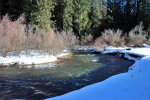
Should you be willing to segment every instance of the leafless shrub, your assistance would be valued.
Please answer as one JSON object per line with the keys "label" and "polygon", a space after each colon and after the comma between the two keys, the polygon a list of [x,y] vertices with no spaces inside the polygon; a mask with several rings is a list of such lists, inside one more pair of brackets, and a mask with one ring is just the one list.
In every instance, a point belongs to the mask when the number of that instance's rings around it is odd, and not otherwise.
{"label": "leafless shrub", "polygon": [[148,37],[146,38],[150,39],[150,24],[147,30],[147,35]]}
{"label": "leafless shrub", "polygon": [[135,26],[136,27],[132,29],[129,33],[129,37],[127,39],[127,45],[130,46],[142,46],[142,44],[146,42],[147,38],[146,39],[147,35],[146,33],[143,29],[144,27],[142,21],[139,25]]}
{"label": "leafless shrub", "polygon": [[66,39],[65,35],[67,35],[62,33],[56,32],[58,33],[55,33],[54,37],[52,38],[54,38],[52,42],[52,45],[50,46],[51,48],[51,52],[52,50],[54,54],[60,53],[64,48],[65,47],[68,45],[65,43],[65,37]]}
{"label": "leafless shrub", "polygon": [[147,30],[147,39],[146,44],[150,45],[150,24]]}
{"label": "leafless shrub", "polygon": [[72,31],[69,35],[65,35],[67,34],[64,32],[60,33],[63,34],[65,38],[64,39],[66,40],[64,40],[67,46],[65,47],[71,47],[78,44],[79,42],[79,40],[77,36],[76,37]]}
{"label": "leafless shrub", "polygon": [[49,53],[54,54],[61,53],[64,48],[66,47],[70,47],[76,44],[77,38],[73,35],[67,36],[65,32],[55,32],[54,34],[53,30],[46,31],[44,30],[38,30],[33,34],[34,33],[28,34],[27,39],[28,40],[26,40],[28,44],[27,43],[28,49],[35,49],[43,51]]}
{"label": "leafless shrub", "polygon": [[103,40],[103,38],[102,37],[98,37],[95,41],[94,43],[94,47],[98,48],[100,51],[103,51],[103,47],[104,49],[107,45]]}
{"label": "leafless shrub", "polygon": [[6,52],[12,51],[16,50],[14,51],[18,52],[24,48],[25,38],[26,38],[24,30],[25,30],[25,25],[22,24],[24,20],[24,17],[22,16],[17,20],[13,22],[11,21],[10,20],[7,14],[6,16],[4,16],[2,21],[0,23],[0,52],[2,52],[5,56]]}
{"label": "leafless shrub", "polygon": [[81,45],[90,45],[93,41],[93,37],[90,33],[89,35],[87,35],[83,37],[82,38],[80,42]]}
{"label": "leafless shrub", "polygon": [[122,31],[118,29],[117,31],[109,29],[110,30],[106,30],[103,32],[101,37],[97,38],[94,44],[96,47],[102,48],[106,46],[107,45],[116,46],[116,47],[120,46],[124,46],[125,42],[124,37],[121,37],[122,33]]}
{"label": "leafless shrub", "polygon": [[76,44],[78,40],[73,34],[69,36],[66,35],[65,32],[55,32],[52,30],[46,30],[36,29],[33,33],[33,29],[32,27],[28,27],[28,29],[24,23],[23,25],[24,19],[24,18],[22,15],[18,20],[14,21],[10,21],[9,17],[6,14],[6,17],[5,15],[0,23],[0,53],[2,53],[4,57],[5,55],[6,57],[7,53],[12,51],[17,53],[18,54],[23,50],[28,50],[26,51],[33,50],[38,50],[44,52],[56,54],[62,52],[62,50],[66,47],[68,47]]}
{"label": "leafless shrub", "polygon": [[149,38],[146,42],[147,45],[150,45],[150,40]]}

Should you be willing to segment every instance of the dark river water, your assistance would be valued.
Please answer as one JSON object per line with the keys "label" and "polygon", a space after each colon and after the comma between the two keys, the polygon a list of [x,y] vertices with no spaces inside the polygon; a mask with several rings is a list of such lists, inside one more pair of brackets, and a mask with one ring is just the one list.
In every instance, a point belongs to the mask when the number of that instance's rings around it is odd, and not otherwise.
{"label": "dark river water", "polygon": [[127,72],[129,67],[133,64],[133,62],[123,59],[118,56],[106,55],[76,55],[71,58],[73,59],[61,61],[48,64],[32,66],[18,66],[0,67],[0,100],[22,99],[33,100],[40,100],[64,94],[74,90],[79,89],[83,87],[94,83],[99,82],[113,75],[125,72]]}

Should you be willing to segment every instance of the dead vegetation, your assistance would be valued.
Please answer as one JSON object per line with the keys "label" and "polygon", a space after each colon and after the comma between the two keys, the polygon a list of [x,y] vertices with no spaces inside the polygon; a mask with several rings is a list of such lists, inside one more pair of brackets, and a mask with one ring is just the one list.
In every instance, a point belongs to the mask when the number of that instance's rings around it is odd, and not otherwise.
{"label": "dead vegetation", "polygon": [[4,16],[0,23],[0,53],[2,53],[4,57],[5,56],[6,56],[8,52],[13,51],[17,53],[18,54],[23,50],[38,50],[53,54],[56,54],[62,52],[62,51],[65,47],[69,47],[76,44],[78,40],[77,40],[76,36],[71,34],[72,35],[67,36],[64,32],[55,32],[51,29],[52,30],[43,30],[39,29],[35,30],[31,27],[26,27],[26,25],[22,23],[24,23],[24,16],[21,16],[18,20],[14,21],[10,21],[9,17],[7,16],[8,15]]}
{"label": "dead vegetation", "polygon": [[146,31],[144,31],[143,23],[141,22],[139,25],[135,26],[136,27],[132,29],[129,33],[129,37],[127,37],[127,45],[130,46],[140,46],[145,43],[146,43],[147,39],[147,36]]}
{"label": "dead vegetation", "polygon": [[102,36],[96,39],[94,45],[95,46],[99,48],[103,48],[108,45],[115,46],[115,47],[124,46],[125,42],[124,36],[123,38],[122,35],[122,31],[118,29],[117,31],[109,29],[107,31],[106,29],[103,33],[102,31]]}
{"label": "dead vegetation", "polygon": [[104,31],[101,36],[97,38],[94,42],[94,45],[93,42],[93,37],[92,35],[88,35],[86,36],[79,42],[77,37],[73,34],[66,35],[66,33],[64,32],[54,32],[52,29],[48,30],[37,29],[35,30],[30,26],[26,26],[24,23],[24,17],[23,15],[15,21],[11,21],[7,15],[3,17],[3,18],[0,22],[0,53],[2,53],[4,57],[5,55],[6,57],[7,53],[12,51],[18,54],[23,50],[28,50],[26,51],[33,50],[38,50],[49,53],[54,54],[60,53],[66,47],[71,47],[75,45],[80,43],[82,45],[93,44],[93,45],[98,48],[101,49],[109,45],[117,47],[122,47],[126,45],[129,46],[141,46],[145,43],[150,45],[150,37],[149,39],[150,33],[150,25],[147,30],[146,32],[144,29],[143,24],[142,22],[130,31],[128,37],[124,36],[123,35],[123,31],[118,29],[119,30],[115,30],[109,29]]}
{"label": "dead vegetation", "polygon": [[103,47],[109,46],[122,47],[126,45],[127,46],[135,46],[133,47],[141,46],[146,43],[146,44],[150,45],[150,25],[149,27],[146,32],[146,30],[144,30],[143,24],[142,22],[138,25],[134,27],[136,28],[134,28],[129,32],[129,36],[124,36],[122,31],[118,29],[119,30],[114,31],[116,30],[110,30],[112,29],[104,30],[106,31],[102,32],[102,35],[95,40],[94,45],[96,47],[100,49],[101,48],[105,48]]}

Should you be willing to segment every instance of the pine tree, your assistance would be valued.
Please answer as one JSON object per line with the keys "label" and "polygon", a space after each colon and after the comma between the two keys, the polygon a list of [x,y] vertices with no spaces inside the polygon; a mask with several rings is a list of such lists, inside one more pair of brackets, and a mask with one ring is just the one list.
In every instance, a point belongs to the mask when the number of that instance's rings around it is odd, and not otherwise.
{"label": "pine tree", "polygon": [[0,2],[0,19],[1,19],[3,8],[3,0]]}
{"label": "pine tree", "polygon": [[107,14],[106,19],[104,25],[105,23],[105,28],[112,28],[113,26],[114,21],[113,10],[113,2],[112,4],[111,0],[107,0]]}
{"label": "pine tree", "polygon": [[30,21],[31,16],[31,12],[33,9],[33,5],[31,0],[25,0],[25,5],[24,9],[26,22],[29,23]]}
{"label": "pine tree", "polygon": [[140,21],[144,22],[145,26],[147,26],[147,28],[150,23],[150,0],[137,0],[138,4],[137,2],[137,23],[142,22]]}
{"label": "pine tree", "polygon": [[133,14],[136,13],[131,10],[134,9],[134,5],[135,6],[133,2],[132,4],[133,0],[128,0],[127,2],[126,0],[126,5],[124,5],[124,11],[123,9],[124,13],[122,15],[123,19],[122,24],[122,29],[126,31],[127,32],[131,30],[137,23],[136,22],[136,16]]}
{"label": "pine tree", "polygon": [[8,10],[7,13],[8,13],[10,18],[13,20],[17,20],[20,15],[24,13],[25,0],[9,0],[8,3],[9,9],[6,10]]}
{"label": "pine tree", "polygon": [[102,1],[100,0],[92,0],[91,3],[92,3],[90,15],[91,25],[91,29],[92,31],[90,32],[94,33],[99,30],[100,24],[101,24],[102,14]]}
{"label": "pine tree", "polygon": [[1,0],[0,3],[0,15],[2,16],[6,14],[10,15],[9,16],[12,20],[16,20],[23,12],[24,14],[24,10],[23,10],[25,5],[25,1],[24,3],[25,0]]}
{"label": "pine tree", "polygon": [[54,6],[54,11],[52,12],[53,16],[53,18],[51,19],[55,20],[55,29],[59,30],[63,30],[63,3],[62,5],[63,1],[64,0],[57,0],[56,3],[55,8]]}
{"label": "pine tree", "polygon": [[143,20],[145,23],[147,27],[150,23],[150,0],[144,0],[143,10],[143,14],[144,16]]}
{"label": "pine tree", "polygon": [[73,0],[63,0],[62,3],[63,1],[62,5],[63,3],[62,7],[63,5],[62,9],[63,7],[63,17],[62,15],[63,19],[63,30],[67,32],[68,35],[70,31],[71,32],[73,29],[72,30],[73,24],[73,11],[74,13],[73,6]]}
{"label": "pine tree", "polygon": [[73,22],[73,26],[74,24],[73,28],[76,33],[81,37],[84,37],[87,33],[90,27],[89,28],[90,24],[89,16],[90,8],[90,1],[88,0],[74,0],[74,9]]}
{"label": "pine tree", "polygon": [[54,8],[54,2],[51,0],[38,0],[35,2],[37,3],[33,5],[32,4],[33,8],[31,12],[30,21],[31,25],[33,25],[33,27],[38,28],[44,29],[48,29],[53,25],[53,21],[51,20],[50,20],[52,16],[52,13],[51,12]]}

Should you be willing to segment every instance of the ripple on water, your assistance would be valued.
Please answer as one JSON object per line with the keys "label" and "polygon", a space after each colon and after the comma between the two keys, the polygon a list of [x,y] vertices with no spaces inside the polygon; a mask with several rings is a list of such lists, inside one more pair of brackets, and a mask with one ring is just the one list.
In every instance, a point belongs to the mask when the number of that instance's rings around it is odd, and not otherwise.
{"label": "ripple on water", "polygon": [[98,56],[92,55],[77,55],[73,57],[72,58],[72,59],[61,62],[57,62],[53,63],[40,65],[30,66],[10,67],[1,67],[0,70],[0,99],[9,99],[24,98],[29,99],[29,98],[34,100],[38,98],[44,99],[43,98],[51,97],[59,95],[78,89],[87,85],[95,83],[103,80],[115,74],[116,74],[128,71],[129,66],[133,64],[134,63],[120,58],[118,56],[102,55]]}

